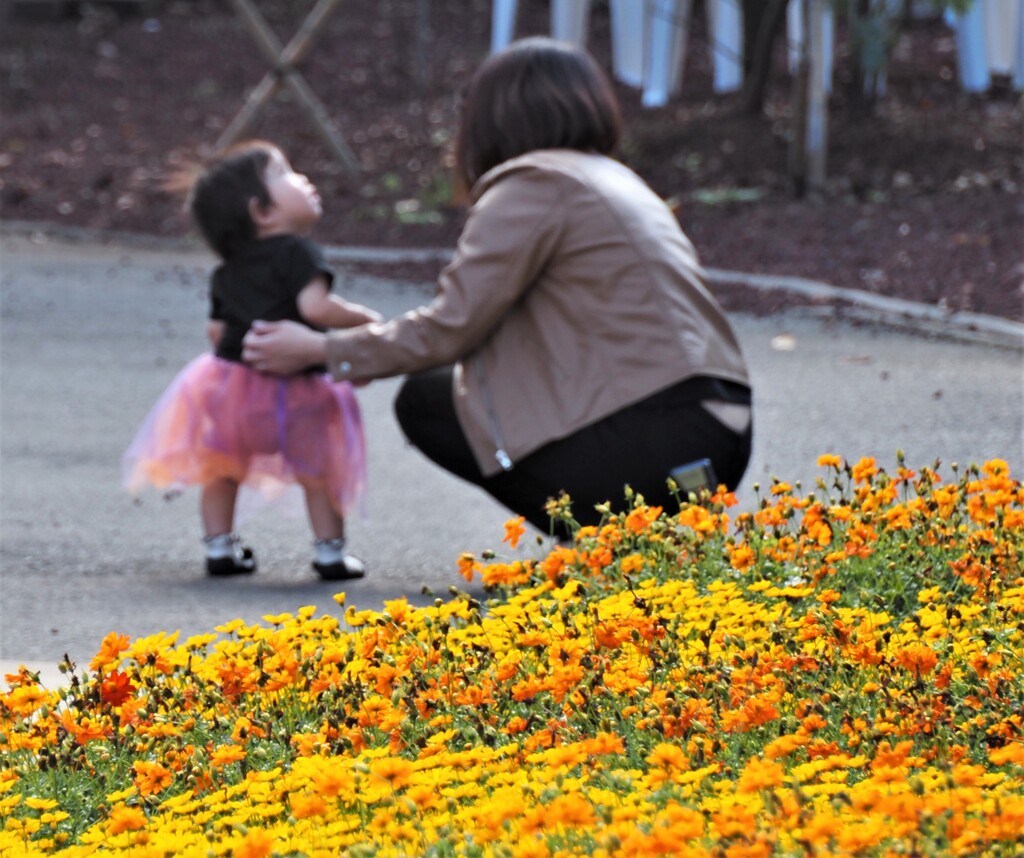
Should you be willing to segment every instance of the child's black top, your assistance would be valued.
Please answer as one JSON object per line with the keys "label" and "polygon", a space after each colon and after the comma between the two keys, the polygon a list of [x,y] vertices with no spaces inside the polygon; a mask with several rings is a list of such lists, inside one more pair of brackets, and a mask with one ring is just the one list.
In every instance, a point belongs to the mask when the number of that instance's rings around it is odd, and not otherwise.
{"label": "child's black top", "polygon": [[324,274],[330,290],[335,273],[328,267],[322,250],[315,242],[303,237],[288,234],[273,236],[252,242],[217,268],[212,274],[210,318],[224,322],[224,331],[216,350],[217,357],[242,363],[243,339],[254,320],[276,321],[291,320],[321,330],[300,316],[296,296],[319,274]]}

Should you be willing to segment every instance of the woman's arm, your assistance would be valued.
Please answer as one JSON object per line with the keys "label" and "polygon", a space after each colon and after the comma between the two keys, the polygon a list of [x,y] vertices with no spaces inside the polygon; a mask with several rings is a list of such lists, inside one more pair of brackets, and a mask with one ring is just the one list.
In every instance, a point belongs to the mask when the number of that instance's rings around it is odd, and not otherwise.
{"label": "woman's arm", "polygon": [[364,306],[350,302],[330,292],[327,278],[323,275],[319,275],[303,288],[297,296],[297,304],[302,317],[313,324],[327,328],[348,328],[372,322],[383,320],[383,315]]}
{"label": "woman's arm", "polygon": [[281,375],[293,374],[311,366],[323,364],[327,361],[326,334],[315,331],[304,325],[290,321],[267,322],[255,320],[243,340],[243,360],[258,371]]}
{"label": "woman's arm", "polygon": [[331,332],[327,340],[328,367],[336,379],[363,380],[390,377],[448,364],[469,354],[488,338],[556,256],[566,225],[566,184],[549,170],[527,167],[505,177],[485,192],[470,212],[453,260],[440,275],[436,297],[429,305],[412,310],[386,322]]}
{"label": "woman's arm", "polygon": [[440,275],[437,297],[428,305],[408,312],[388,321],[320,334],[289,323],[255,323],[245,338],[243,358],[260,371],[288,374],[325,361],[336,380],[364,381],[423,370],[453,362],[480,346],[556,255],[566,220],[567,181],[577,183],[549,170],[524,166],[488,189],[468,216],[454,260]]}

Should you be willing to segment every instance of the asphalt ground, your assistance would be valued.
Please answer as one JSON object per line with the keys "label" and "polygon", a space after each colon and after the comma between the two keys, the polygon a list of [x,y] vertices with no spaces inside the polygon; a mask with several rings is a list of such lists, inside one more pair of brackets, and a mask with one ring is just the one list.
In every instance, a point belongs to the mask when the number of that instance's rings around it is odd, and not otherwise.
{"label": "asphalt ground", "polygon": [[[314,604],[320,612],[341,612],[333,596],[342,589],[357,608],[380,608],[384,600],[405,596],[415,603],[466,585],[456,572],[459,554],[493,549],[503,556],[540,556],[547,546],[533,534],[513,553],[500,543],[509,513],[481,492],[440,470],[404,442],[390,411],[399,380],[378,381],[358,391],[369,445],[369,492],[367,516],[349,521],[350,549],[366,561],[369,577],[342,586],[320,582],[310,568],[311,538],[304,517],[264,513],[238,528],[259,554],[260,572],[246,580],[210,580],[203,574],[196,492],[167,499],[155,491],[134,499],[121,490],[120,458],[145,414],[181,366],[205,348],[206,279],[214,259],[203,251],[6,231],[0,234],[0,679],[22,662],[57,681],[52,668],[66,655],[84,667],[111,630],[135,637],[178,631],[182,641],[238,617],[249,623]],[[901,449],[910,467],[976,463],[996,457],[1009,461],[1012,476],[1024,474],[1024,339],[1010,347],[946,336],[930,322],[927,335],[874,323],[868,307],[851,323],[796,307],[765,319],[737,313],[732,317],[752,371],[756,420],[753,460],[738,493],[741,509],[753,509],[774,476],[810,489],[822,472],[815,463],[822,453],[838,453],[851,462],[868,455],[891,470]],[[350,274],[340,280],[343,293],[390,316],[429,300],[430,291],[422,285]]]}

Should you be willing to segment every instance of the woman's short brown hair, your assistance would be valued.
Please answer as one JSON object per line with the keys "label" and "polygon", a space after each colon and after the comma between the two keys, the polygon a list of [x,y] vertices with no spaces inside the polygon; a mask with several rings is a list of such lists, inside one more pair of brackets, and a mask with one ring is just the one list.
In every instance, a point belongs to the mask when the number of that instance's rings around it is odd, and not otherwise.
{"label": "woman's short brown hair", "polygon": [[463,190],[468,191],[485,172],[511,158],[538,149],[565,148],[609,154],[618,146],[621,127],[620,108],[608,78],[591,55],[570,45],[540,36],[516,41],[510,47],[485,59],[471,81],[463,105],[456,145],[456,173]]}

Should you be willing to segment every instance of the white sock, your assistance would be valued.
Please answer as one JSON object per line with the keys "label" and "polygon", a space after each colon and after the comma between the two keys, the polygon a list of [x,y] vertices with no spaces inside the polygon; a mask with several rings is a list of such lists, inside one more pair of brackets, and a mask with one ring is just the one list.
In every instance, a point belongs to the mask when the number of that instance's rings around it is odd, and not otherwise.
{"label": "white sock", "polygon": [[325,565],[343,562],[344,557],[345,538],[334,538],[332,539],[318,539],[314,541],[314,547],[316,554],[316,562]]}
{"label": "white sock", "polygon": [[237,551],[236,547],[239,543],[239,539],[234,533],[226,533],[203,537],[203,541],[206,547],[206,556],[210,559],[218,559],[226,557],[237,556]]}

